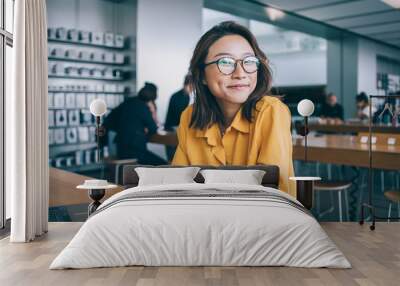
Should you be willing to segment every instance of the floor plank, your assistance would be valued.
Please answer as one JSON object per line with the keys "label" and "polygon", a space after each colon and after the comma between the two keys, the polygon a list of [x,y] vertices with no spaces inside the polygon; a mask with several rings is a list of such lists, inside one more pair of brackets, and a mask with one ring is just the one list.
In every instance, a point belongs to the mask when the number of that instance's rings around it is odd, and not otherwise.
{"label": "floor plank", "polygon": [[182,285],[205,286],[225,285],[234,286],[297,285],[313,286],[324,285],[368,285],[385,286],[398,285],[398,273],[400,273],[400,223],[378,223],[375,231],[370,231],[368,225],[360,226],[356,223],[322,223],[323,227],[330,237],[344,253],[352,264],[353,269],[315,269],[280,267],[146,267],[142,266],[77,270],[63,270],[51,271],[47,269],[55,257],[67,244],[78,230],[83,223],[58,223],[49,224],[49,233],[31,243],[26,244],[20,243],[10,244],[8,238],[0,239],[0,285],[4,286],[13,285],[86,285],[125,285],[148,286],[178,286]]}

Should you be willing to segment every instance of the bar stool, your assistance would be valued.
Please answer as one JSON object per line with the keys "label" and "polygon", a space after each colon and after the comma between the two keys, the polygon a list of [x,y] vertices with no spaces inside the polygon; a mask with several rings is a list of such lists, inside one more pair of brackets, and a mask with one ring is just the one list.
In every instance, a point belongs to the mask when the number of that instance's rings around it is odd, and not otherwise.
{"label": "bar stool", "polygon": [[388,222],[390,221],[391,217],[392,202],[393,203],[397,203],[398,213],[398,218],[400,218],[400,191],[398,190],[389,190],[384,192],[384,196],[390,201],[389,205],[388,214]]}
{"label": "bar stool", "polygon": [[388,218],[388,222],[390,222],[391,216],[392,207],[392,203],[397,203],[398,213],[398,217],[396,218],[400,218],[400,174],[398,171],[394,176],[395,185],[393,189],[387,190],[384,191],[384,197],[386,197],[389,201]]}
{"label": "bar stool", "polygon": [[[318,214],[318,219],[329,213],[332,213],[335,209],[333,200],[333,192],[336,192],[338,196],[339,218],[341,223],[343,220],[342,194],[344,194],[344,199],[346,208],[346,212],[347,220],[349,220],[349,212],[348,195],[348,191],[352,186],[352,182],[344,180],[331,180],[331,165],[328,166],[328,180],[324,180],[315,182],[314,186],[314,190],[318,197],[318,205],[320,205],[320,196],[321,192],[325,192],[326,191],[330,193],[331,206],[330,208]],[[317,173],[319,173],[319,163],[317,163]]]}

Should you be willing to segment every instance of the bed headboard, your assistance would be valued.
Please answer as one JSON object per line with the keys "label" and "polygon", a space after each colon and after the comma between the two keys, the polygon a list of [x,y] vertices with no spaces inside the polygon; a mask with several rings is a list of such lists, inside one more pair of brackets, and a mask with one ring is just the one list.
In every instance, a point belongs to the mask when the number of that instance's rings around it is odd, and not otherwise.
{"label": "bed headboard", "polygon": [[[274,165],[254,165],[250,166],[240,165],[219,166],[199,165],[194,165],[203,169],[217,169],[226,170],[249,169],[254,169],[267,171],[262,180],[262,185],[268,187],[278,188],[279,182],[279,167]],[[138,185],[139,178],[137,174],[134,169],[137,167],[163,167],[170,168],[185,167],[183,166],[176,166],[168,165],[160,166],[138,165],[125,165],[123,168],[123,184],[124,188],[134,187]],[[204,179],[199,171],[194,180],[199,183],[204,183]]]}

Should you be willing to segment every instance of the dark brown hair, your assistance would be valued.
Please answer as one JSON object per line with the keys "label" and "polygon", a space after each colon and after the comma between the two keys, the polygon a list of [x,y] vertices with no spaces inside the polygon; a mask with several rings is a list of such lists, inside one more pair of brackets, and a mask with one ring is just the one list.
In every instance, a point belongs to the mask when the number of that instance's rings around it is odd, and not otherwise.
{"label": "dark brown hair", "polygon": [[140,99],[145,102],[153,101],[156,100],[157,96],[157,86],[154,84],[149,82],[145,82],[145,85],[139,90],[138,95],[139,99]]}
{"label": "dark brown hair", "polygon": [[195,95],[195,99],[190,127],[200,129],[204,129],[209,127],[216,122],[220,125],[225,125],[225,118],[215,98],[210,91],[208,87],[204,82],[204,64],[211,45],[221,38],[228,35],[237,35],[241,36],[247,40],[254,51],[255,55],[260,61],[260,65],[257,74],[257,84],[255,89],[249,96],[247,100],[243,103],[242,114],[250,123],[252,120],[253,111],[257,103],[261,98],[269,93],[271,87],[272,77],[271,72],[266,55],[259,47],[254,35],[245,27],[234,22],[230,21],[225,21],[215,26],[208,31],[201,37],[196,46],[191,60],[189,70],[192,77],[192,84]]}

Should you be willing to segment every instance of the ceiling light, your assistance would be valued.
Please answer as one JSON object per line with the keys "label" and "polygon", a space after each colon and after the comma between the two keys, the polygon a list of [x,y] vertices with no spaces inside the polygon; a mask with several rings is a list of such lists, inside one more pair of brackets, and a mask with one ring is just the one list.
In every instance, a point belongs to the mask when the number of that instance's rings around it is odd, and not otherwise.
{"label": "ceiling light", "polygon": [[268,7],[269,8],[265,8],[265,10],[267,14],[271,21],[274,21],[283,18],[285,15],[286,14],[282,11],[274,8]]}
{"label": "ceiling light", "polygon": [[390,6],[396,9],[400,9],[400,0],[381,0],[381,1]]}

